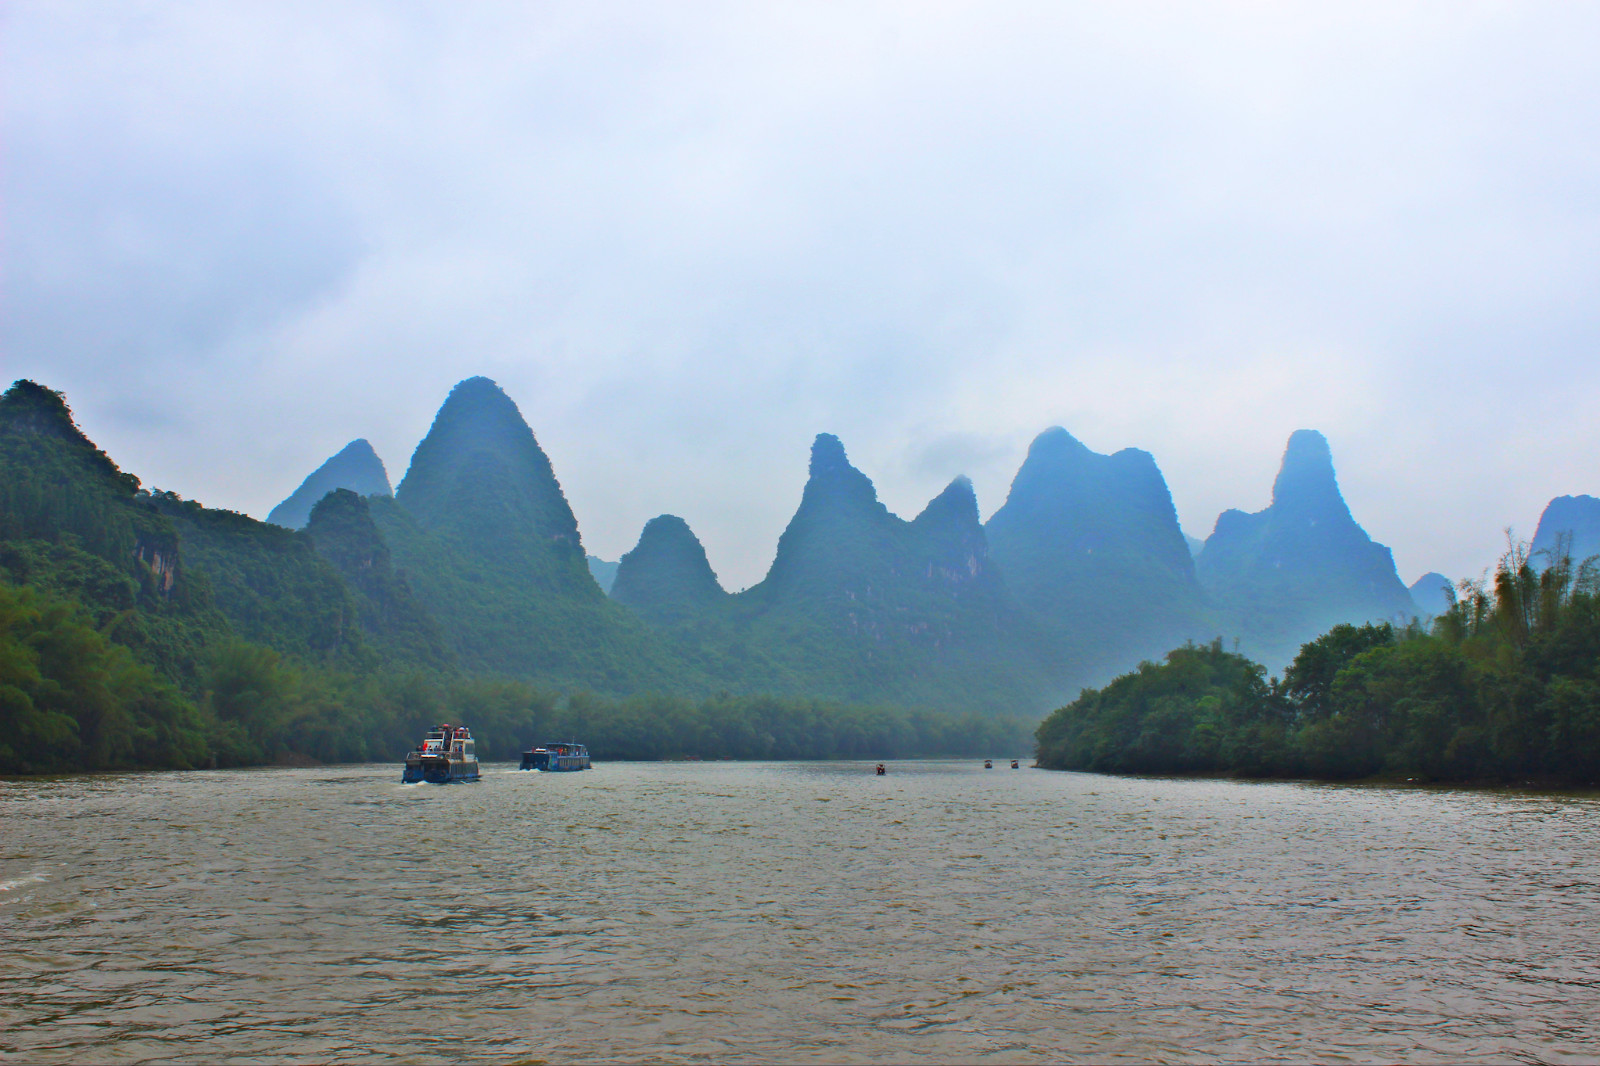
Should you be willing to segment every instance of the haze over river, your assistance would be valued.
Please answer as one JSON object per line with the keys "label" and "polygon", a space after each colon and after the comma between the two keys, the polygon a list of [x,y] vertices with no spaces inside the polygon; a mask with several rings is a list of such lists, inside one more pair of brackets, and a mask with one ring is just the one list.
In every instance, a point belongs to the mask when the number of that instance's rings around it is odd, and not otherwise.
{"label": "haze over river", "polygon": [[1526,794],[1116,778],[982,767],[976,762],[897,762],[880,778],[865,764],[603,764],[587,774],[534,774],[495,764],[479,784],[401,786],[399,765],[89,777],[0,783],[0,915],[7,941],[0,982],[0,1051],[26,1061],[966,1060],[1595,1060],[1600,1050],[1600,801]]}

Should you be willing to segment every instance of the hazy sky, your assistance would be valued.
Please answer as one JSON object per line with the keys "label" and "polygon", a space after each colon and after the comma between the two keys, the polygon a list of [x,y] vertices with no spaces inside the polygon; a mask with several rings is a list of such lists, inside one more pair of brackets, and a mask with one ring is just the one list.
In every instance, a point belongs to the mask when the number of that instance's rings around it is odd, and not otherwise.
{"label": "hazy sky", "polygon": [[397,482],[449,386],[472,373],[493,376],[517,402],[555,464],[591,552],[616,559],[657,512],[686,517],[731,589],[758,581],[799,496],[812,435],[835,431],[891,508],[909,518],[955,474],[971,475],[986,515],[999,505],[1031,437],[1058,423],[1100,452],[1136,445],[1156,455],[1187,531],[1204,537],[1223,508],[1262,508],[1286,437],[1301,426],[1327,433],[1351,509],[1411,581],[1428,568],[1463,577],[1493,560],[1508,523],[1527,536],[1550,496],[1600,490],[1600,4],[1394,4],[806,4],[92,3],[12,1],[0,13],[0,370],[65,390],[86,432],[147,484],[262,517],[315,466],[357,435],[371,439]]}

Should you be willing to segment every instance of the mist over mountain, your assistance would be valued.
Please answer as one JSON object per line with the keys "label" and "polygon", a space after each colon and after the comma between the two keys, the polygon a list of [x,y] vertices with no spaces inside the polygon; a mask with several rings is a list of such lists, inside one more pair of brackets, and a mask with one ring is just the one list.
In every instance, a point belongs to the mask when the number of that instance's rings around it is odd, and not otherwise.
{"label": "mist over mountain", "polygon": [[1275,668],[1290,661],[1302,643],[1338,623],[1410,618],[1417,606],[1397,574],[1390,549],[1373,541],[1351,515],[1339,489],[1328,443],[1320,432],[1300,429],[1290,436],[1274,486],[1271,506],[1254,514],[1232,509],[1221,514],[1196,563],[1198,577],[1217,609],[1227,635],[1239,638],[1244,653]]}
{"label": "mist over mountain", "polygon": [[591,554],[585,558],[591,575],[602,590],[609,595],[617,573],[619,561],[607,561]]}
{"label": "mist over mountain", "polygon": [[971,484],[958,477],[911,522],[887,511],[869,478],[849,463],[839,438],[825,432],[815,438],[800,506],[780,537],[774,561],[764,581],[733,598],[738,611],[776,660],[843,699],[887,698],[944,705],[961,698],[970,706],[1031,706],[1040,700],[1041,684],[1026,642],[1018,641],[1017,619],[991,560]]}
{"label": "mist over mountain", "polygon": [[623,555],[617,566],[610,594],[613,599],[631,608],[649,621],[670,624],[701,614],[718,606],[727,597],[710,565],[703,547],[683,518],[662,514],[646,523],[635,549]]}
{"label": "mist over mountain", "polygon": [[[609,597],[595,579],[607,564],[584,553],[577,521],[551,463],[514,403],[488,378],[470,378],[449,392],[393,496],[336,488],[315,500],[303,532],[206,507],[171,493],[146,493],[77,430],[61,396],[28,382],[12,387],[0,409],[0,576],[81,599],[177,678],[192,677],[211,647],[239,638],[298,660],[329,666],[383,662],[471,677],[522,678],[558,689],[627,697],[646,691],[704,698],[729,693],[972,711],[1032,713],[1189,639],[1232,635],[1270,663],[1335,622],[1411,616],[1444,579],[1429,574],[1411,593],[1399,582],[1387,549],[1367,538],[1342,501],[1325,439],[1304,430],[1290,438],[1269,508],[1253,516],[1230,510],[1194,560],[1153,457],[1135,448],[1101,456],[1058,427],[1038,435],[1001,508],[984,525],[970,481],[958,476],[910,521],[890,512],[836,436],[819,433],[811,447],[806,482],[764,580],[736,596],[723,591],[700,540],[682,519],[666,514],[647,522],[636,546],[617,563]],[[1575,512],[1547,511],[1552,530],[1589,506],[1577,498]]]}
{"label": "mist over mountain", "polygon": [[363,496],[390,496],[392,492],[385,467],[367,440],[357,438],[312,472],[289,497],[272,509],[267,518],[268,522],[294,529],[302,529],[306,524],[314,505],[328,493],[337,489],[346,489]]}
{"label": "mist over mountain", "polygon": [[1436,572],[1430,572],[1423,575],[1408,588],[1420,617],[1425,619],[1443,615],[1454,601],[1453,597],[1454,583],[1443,575]]}
{"label": "mist over mountain", "polygon": [[1586,495],[1568,496],[1552,498],[1542,514],[1530,546],[1533,564],[1540,567],[1548,565],[1550,555],[1560,546],[1570,555],[1575,566],[1600,553],[1600,499]]}
{"label": "mist over mountain", "polygon": [[1207,632],[1193,558],[1162,475],[1150,453],[1130,448],[1108,456],[1094,452],[1057,426],[1035,438],[1004,502],[984,527],[1010,594],[1029,612],[1059,694],[1069,694]]}

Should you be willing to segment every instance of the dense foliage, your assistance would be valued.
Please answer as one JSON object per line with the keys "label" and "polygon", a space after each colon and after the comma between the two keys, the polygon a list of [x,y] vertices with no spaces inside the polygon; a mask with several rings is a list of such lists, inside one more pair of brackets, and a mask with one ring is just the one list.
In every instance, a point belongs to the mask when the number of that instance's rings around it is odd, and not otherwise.
{"label": "dense foliage", "polygon": [[[61,395],[21,381],[0,398],[0,758],[5,772],[398,759],[430,725],[446,720],[472,725],[484,757],[510,759],[531,743],[570,737],[584,740],[597,758],[881,758],[920,754],[1020,754],[1029,743],[1023,721],[713,692],[705,678],[738,670],[742,647],[736,638],[702,648],[693,629],[665,643],[622,607],[601,597],[585,571],[566,575],[569,512],[551,487],[525,500],[488,491],[483,503],[555,525],[557,559],[539,558],[541,530],[521,540],[473,541],[467,513],[429,533],[391,500],[333,491],[316,504],[305,532],[294,531],[143,488],[79,432]],[[435,596],[456,596],[475,639],[535,644],[595,671],[613,694],[598,695],[558,669],[538,684],[492,678],[492,671],[459,672],[437,624],[403,569],[394,566],[374,509],[427,572]],[[687,677],[704,689],[699,698],[635,694],[653,669],[684,691]],[[527,586],[549,581],[587,589],[578,597],[540,601]],[[513,435],[524,459],[537,445]]]}
{"label": "dense foliage", "polygon": [[198,710],[149,666],[137,662],[131,650],[108,639],[75,603],[0,582],[0,723],[0,759],[9,772],[30,772],[122,766],[190,768],[211,761],[209,738]]}
{"label": "dense foliage", "polygon": [[1577,567],[1563,550],[1534,560],[1523,545],[1511,546],[1490,582],[1463,583],[1462,595],[1428,632],[1418,626],[1340,625],[1304,646],[1282,678],[1268,682],[1263,667],[1213,644],[1178,648],[1161,664],[1148,663],[1053,713],[1036,732],[1040,764],[1052,768],[1151,773],[1212,773],[1339,778],[1390,776],[1442,781],[1487,780],[1593,783],[1600,780],[1600,585],[1593,563]]}

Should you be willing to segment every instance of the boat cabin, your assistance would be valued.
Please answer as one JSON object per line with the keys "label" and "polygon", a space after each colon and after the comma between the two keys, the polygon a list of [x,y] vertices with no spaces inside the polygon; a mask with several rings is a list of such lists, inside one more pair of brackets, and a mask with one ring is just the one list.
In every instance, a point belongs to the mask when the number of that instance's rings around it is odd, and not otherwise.
{"label": "boat cabin", "polygon": [[524,752],[520,768],[526,770],[559,771],[572,771],[590,769],[590,758],[584,745],[571,742],[546,744]]}

